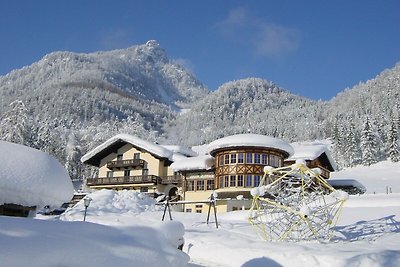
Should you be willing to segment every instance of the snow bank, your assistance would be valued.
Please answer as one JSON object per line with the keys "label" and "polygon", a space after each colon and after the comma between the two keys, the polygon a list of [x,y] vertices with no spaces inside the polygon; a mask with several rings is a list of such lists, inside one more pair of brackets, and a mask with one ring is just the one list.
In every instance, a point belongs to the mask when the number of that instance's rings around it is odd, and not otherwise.
{"label": "snow bank", "polygon": [[49,205],[54,207],[58,207],[72,199],[73,193],[73,185],[67,172],[57,160],[45,153],[35,149],[24,146],[3,141],[0,141],[0,160],[1,164],[0,173],[0,205],[6,203],[11,203],[26,206],[36,206],[39,208]]}
{"label": "snow bank", "polygon": [[133,226],[125,228],[118,228],[91,223],[77,222],[48,221],[6,217],[0,217],[0,251],[1,265],[10,267],[29,266],[39,266],[44,267],[63,266],[88,267],[92,266],[101,267],[117,266],[121,267],[128,266],[186,266],[189,258],[186,254],[172,246],[162,233],[154,228],[142,226]]}
{"label": "snow bank", "polygon": [[290,156],[295,152],[290,144],[283,140],[267,136],[256,134],[239,134],[225,137],[211,142],[208,146],[208,151],[211,155],[213,151],[221,148],[236,147],[248,146],[253,147],[265,147],[278,149],[287,152]]}
{"label": "snow bank", "polygon": [[[106,214],[125,214],[139,214],[146,211],[156,211],[162,208],[158,206],[155,206],[156,200],[140,193],[129,190],[116,191],[104,189],[93,192],[87,196],[92,199],[87,211],[88,217],[88,222],[94,216],[103,216]],[[82,220],[84,206],[83,199],[71,209],[68,209],[65,213],[61,215],[61,219],[67,221]]]}
{"label": "snow bank", "polygon": [[390,194],[386,195],[386,194],[353,195],[349,196],[349,201],[345,202],[345,207],[353,208],[356,207],[399,207],[399,211],[400,209],[400,193],[395,193],[397,194]]}
{"label": "snow bank", "polygon": [[183,235],[184,237],[185,230],[184,226],[181,222],[177,221],[165,221],[159,228],[160,230],[164,235],[168,241],[172,246],[177,248],[182,245],[184,244]]}

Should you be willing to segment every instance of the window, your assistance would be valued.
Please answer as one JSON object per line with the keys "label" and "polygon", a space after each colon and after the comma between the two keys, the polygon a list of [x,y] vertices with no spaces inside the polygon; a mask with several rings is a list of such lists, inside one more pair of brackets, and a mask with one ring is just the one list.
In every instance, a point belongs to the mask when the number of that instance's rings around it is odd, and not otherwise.
{"label": "window", "polygon": [[224,164],[224,159],[223,155],[220,155],[219,158],[219,164],[218,162],[219,166],[225,165]]}
{"label": "window", "polygon": [[237,186],[239,187],[243,187],[243,175],[238,175],[237,178]]}
{"label": "window", "polygon": [[133,159],[140,159],[140,153],[134,153]]}
{"label": "window", "polygon": [[275,155],[272,155],[272,153],[269,157],[269,165],[273,167],[277,167],[277,165],[275,163]]}
{"label": "window", "polygon": [[262,154],[261,163],[261,164],[265,165],[269,164],[267,162],[268,155],[266,154]]}
{"label": "window", "polygon": [[230,187],[236,187],[236,176],[235,175],[231,175],[230,178]]}
{"label": "window", "polygon": [[219,177],[219,188],[224,188],[224,177]]}
{"label": "window", "polygon": [[282,165],[282,159],[279,157],[275,155],[270,155],[270,165],[274,167],[281,167]]}
{"label": "window", "polygon": [[195,205],[196,211],[196,213],[202,213],[202,209],[203,205],[199,204],[201,205]]}
{"label": "window", "polygon": [[204,190],[204,180],[198,180],[196,186],[196,190],[200,190],[198,191]]}
{"label": "window", "polygon": [[230,160],[231,164],[235,164],[236,162],[236,158],[237,160],[236,155],[237,154],[231,154],[231,162]]}
{"label": "window", "polygon": [[225,187],[229,187],[229,176],[225,176],[224,179],[225,183],[224,184]]}
{"label": "window", "polygon": [[140,192],[148,192],[148,187],[140,187]]}
{"label": "window", "polygon": [[229,154],[226,154],[225,157],[225,165],[228,165],[229,163]]}
{"label": "window", "polygon": [[123,155],[122,154],[118,154],[117,157],[117,161],[122,161],[123,159]]}
{"label": "window", "polygon": [[255,187],[259,186],[260,182],[260,175],[254,175],[254,187]]}
{"label": "window", "polygon": [[260,164],[261,160],[261,155],[259,153],[255,153],[254,156],[254,163],[256,164]]}
{"label": "window", "polygon": [[236,154],[231,154],[231,164],[235,164],[236,162]]}
{"label": "window", "polygon": [[124,177],[129,177],[130,175],[130,170],[124,170]]}
{"label": "window", "polygon": [[189,181],[191,180],[187,181],[186,187],[186,191],[194,191],[194,181]]}
{"label": "window", "polygon": [[252,175],[246,175],[246,179],[245,184],[246,187],[252,187]]}
{"label": "window", "polygon": [[246,153],[246,163],[251,163],[249,164],[253,163],[253,154],[251,153]]}
{"label": "window", "polygon": [[148,174],[148,169],[143,169],[142,172],[142,176],[147,176]]}
{"label": "window", "polygon": [[238,209],[238,207],[232,207],[232,211],[237,211]]}
{"label": "window", "polygon": [[191,213],[192,211],[192,209],[191,208],[187,208],[186,211],[187,212]]}
{"label": "window", "polygon": [[207,188],[205,189],[210,190],[214,190],[214,180],[207,180]]}
{"label": "window", "polygon": [[112,178],[113,176],[113,171],[107,171],[106,175],[108,178]]}
{"label": "window", "polygon": [[244,163],[244,154],[242,153],[238,153],[238,161],[236,162],[240,163]]}

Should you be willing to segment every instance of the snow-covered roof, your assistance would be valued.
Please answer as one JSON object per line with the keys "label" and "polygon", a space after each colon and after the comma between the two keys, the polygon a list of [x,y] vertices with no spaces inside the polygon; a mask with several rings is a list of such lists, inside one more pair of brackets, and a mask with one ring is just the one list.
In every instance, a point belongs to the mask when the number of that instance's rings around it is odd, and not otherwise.
{"label": "snow-covered roof", "polygon": [[1,164],[0,171],[0,205],[8,203],[26,206],[33,206],[42,207],[48,205],[58,207],[72,199],[73,195],[73,186],[70,178],[67,172],[59,162],[51,156],[38,150],[25,146],[3,141],[0,141],[0,160]]}
{"label": "snow-covered roof", "polygon": [[257,134],[238,134],[236,135],[228,136],[211,142],[208,146],[208,151],[211,155],[215,151],[222,148],[237,147],[255,147],[272,148],[280,150],[292,155],[294,151],[290,144],[285,141],[281,139],[271,137]]}
{"label": "snow-covered roof", "polygon": [[131,144],[136,147],[140,148],[158,157],[162,158],[166,158],[172,161],[173,152],[170,150],[158,144],[153,143],[142,139],[136,136],[131,135],[127,134],[119,134],[114,136],[95,148],[84,155],[81,159],[82,162],[92,164],[99,161],[98,159],[94,160],[93,159],[100,155],[105,156],[103,153],[107,154],[109,153],[108,148],[109,148],[119,143],[123,142]]}
{"label": "snow-covered roof", "polygon": [[366,188],[361,183],[354,179],[330,179],[326,181],[335,188],[344,189],[342,188],[351,187],[356,189],[357,190],[352,190],[357,193],[361,193],[361,194],[366,192]]}
{"label": "snow-covered roof", "polygon": [[299,159],[308,160],[313,160],[325,153],[329,162],[334,170],[338,169],[337,168],[336,163],[331,154],[328,148],[327,144],[323,143],[319,141],[314,141],[312,142],[299,142],[291,143],[291,147],[292,146],[294,150],[294,154],[287,159],[285,160],[288,161],[295,161]]}
{"label": "snow-covered roof", "polygon": [[183,155],[179,153],[173,153],[172,157],[172,161],[174,162],[182,160],[184,160],[188,159],[188,157]]}
{"label": "snow-covered roof", "polygon": [[212,156],[208,155],[204,155],[196,157],[192,157],[176,161],[175,162],[171,164],[171,168],[175,171],[179,171],[198,170],[210,170],[214,165],[214,159]]}
{"label": "snow-covered roof", "polygon": [[184,146],[172,145],[160,145],[163,147],[175,153],[178,153],[184,155],[184,156],[193,157],[199,155],[196,152],[189,148]]}

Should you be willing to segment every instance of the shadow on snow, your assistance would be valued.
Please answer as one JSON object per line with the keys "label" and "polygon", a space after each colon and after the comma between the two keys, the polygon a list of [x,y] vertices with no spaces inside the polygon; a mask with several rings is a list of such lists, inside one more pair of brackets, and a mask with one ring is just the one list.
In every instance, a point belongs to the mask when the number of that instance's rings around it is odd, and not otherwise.
{"label": "shadow on snow", "polygon": [[353,224],[345,226],[337,226],[333,229],[342,235],[343,237],[337,236],[332,239],[335,241],[352,241],[363,240],[374,241],[386,234],[391,233],[400,233],[400,222],[394,219],[395,215],[392,215],[378,219],[366,221],[359,221]]}

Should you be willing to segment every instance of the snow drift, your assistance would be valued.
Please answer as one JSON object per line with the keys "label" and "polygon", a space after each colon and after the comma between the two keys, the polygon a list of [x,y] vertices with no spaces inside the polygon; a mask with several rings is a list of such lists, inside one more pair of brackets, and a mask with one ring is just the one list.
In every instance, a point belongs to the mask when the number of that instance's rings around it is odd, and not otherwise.
{"label": "snow drift", "polygon": [[73,185],[67,172],[59,162],[48,154],[32,148],[4,141],[0,141],[0,161],[2,165],[0,169],[0,205],[7,203],[17,204],[25,206],[32,206],[43,207],[47,205],[54,207],[59,207],[64,203],[70,201],[73,195]]}

